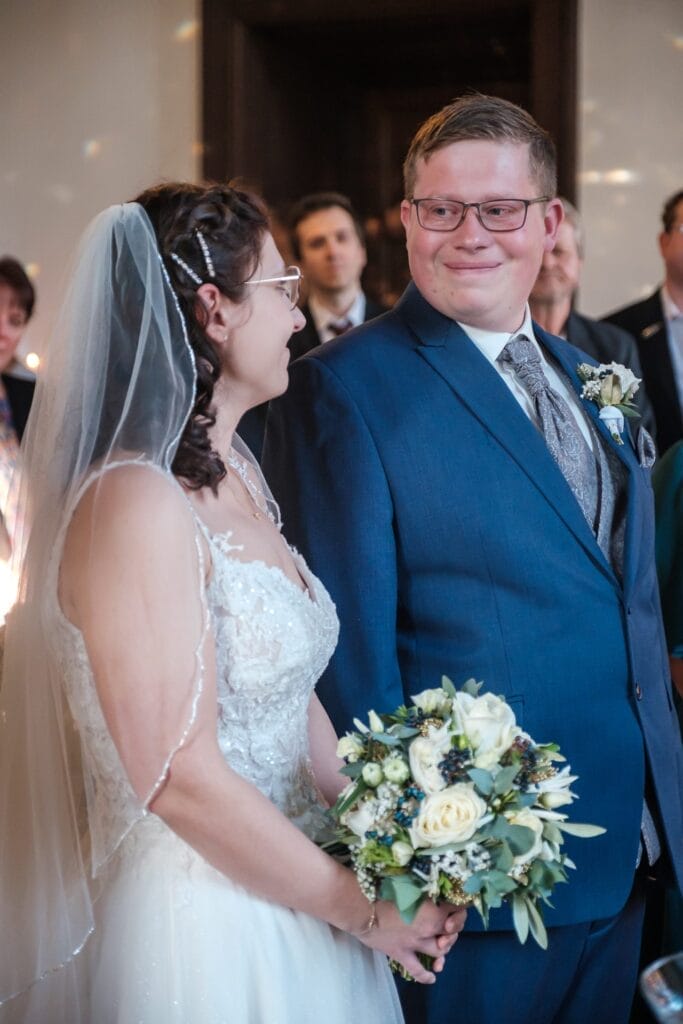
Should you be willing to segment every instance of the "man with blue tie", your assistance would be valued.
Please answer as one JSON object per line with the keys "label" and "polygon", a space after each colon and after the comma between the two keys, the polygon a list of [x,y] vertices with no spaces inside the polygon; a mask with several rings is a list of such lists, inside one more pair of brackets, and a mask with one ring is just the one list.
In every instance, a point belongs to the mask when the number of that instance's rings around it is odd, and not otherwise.
{"label": "man with blue tie", "polygon": [[594,403],[582,398],[577,366],[585,358],[578,350],[534,326],[526,303],[545,252],[552,248],[563,211],[556,195],[555,151],[550,138],[524,110],[504,100],[474,94],[454,101],[419,128],[404,164],[405,198],[401,208],[413,281],[392,311],[295,362],[289,392],[271,408],[264,455],[265,472],[282,507],[287,533],[329,587],[341,619],[340,645],[318,691],[341,732],[369,708],[385,712],[448,675],[458,684],[473,675],[510,702],[523,728],[539,741],[556,740],[579,776],[580,818],[608,829],[599,839],[566,843],[577,870],[545,911],[550,949],[518,944],[507,909],[495,912],[485,933],[474,912],[434,987],[404,985],[402,995],[408,1024],[625,1024],[636,985],[645,873],[658,870],[683,881],[682,754],[672,703],[655,576],[648,440],[627,428],[614,440]]}

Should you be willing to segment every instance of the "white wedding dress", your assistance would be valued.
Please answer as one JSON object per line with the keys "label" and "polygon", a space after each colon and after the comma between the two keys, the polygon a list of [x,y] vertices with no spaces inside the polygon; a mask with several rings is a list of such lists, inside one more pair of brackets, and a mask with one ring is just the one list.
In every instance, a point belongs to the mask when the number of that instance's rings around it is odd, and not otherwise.
{"label": "white wedding dress", "polygon": [[[151,812],[133,825],[100,875],[101,892],[95,903],[96,927],[76,961],[90,1024],[353,1024],[389,1024],[403,1020],[386,958],[318,919],[257,898],[218,872]],[[213,566],[206,598],[216,645],[218,698],[218,740],[227,763],[266,794],[286,816],[312,837],[320,822],[321,810],[308,756],[307,711],[310,695],[335,646],[339,626],[331,598],[298,555],[294,556],[308,591],[303,591],[277,568],[258,561],[242,562],[228,535],[207,535]],[[82,636],[59,612],[58,646],[71,709],[100,783],[96,798],[105,810],[129,799],[130,787],[104,722]]]}

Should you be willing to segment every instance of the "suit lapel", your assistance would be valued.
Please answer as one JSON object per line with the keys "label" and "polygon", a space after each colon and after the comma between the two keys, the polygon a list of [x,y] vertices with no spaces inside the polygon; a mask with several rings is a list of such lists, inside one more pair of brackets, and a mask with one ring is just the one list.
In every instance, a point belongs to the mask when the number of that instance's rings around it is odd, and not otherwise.
{"label": "suit lapel", "polygon": [[628,418],[623,436],[624,442],[621,446],[615,443],[600,416],[596,403],[581,398],[582,384],[577,372],[580,354],[564,341],[546,333],[534,323],[534,330],[538,340],[560,365],[572,384],[583,409],[594,425],[602,440],[619,458],[627,470],[627,517],[624,550],[624,590],[629,593],[634,583],[637,570],[635,558],[638,547],[636,542],[642,528],[638,497],[637,479],[641,471],[637,455],[632,441]]}
{"label": "suit lapel", "polygon": [[407,320],[418,341],[418,352],[448,384],[470,411],[517,464],[600,568],[616,583],[616,577],[598,545],[565,478],[552,457],[540,432],[525,414],[501,377],[458,325],[429,306],[411,285],[395,309]]}

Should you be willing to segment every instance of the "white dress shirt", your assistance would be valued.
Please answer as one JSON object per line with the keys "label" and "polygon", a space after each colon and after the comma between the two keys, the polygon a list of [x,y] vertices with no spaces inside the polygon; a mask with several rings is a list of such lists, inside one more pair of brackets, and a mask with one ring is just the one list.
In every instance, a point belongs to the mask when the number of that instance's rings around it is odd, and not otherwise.
{"label": "white dress shirt", "polygon": [[330,322],[349,320],[352,327],[358,326],[365,321],[366,298],[363,292],[359,291],[351,307],[341,316],[335,314],[325,307],[312,295],[307,302],[314,325],[322,343],[326,342],[338,336],[329,326]]}
{"label": "white dress shirt", "polygon": [[661,288],[661,298],[665,319],[669,349],[680,406],[683,411],[683,312],[677,306],[671,297],[665,285]]}
{"label": "white dress shirt", "polygon": [[492,332],[461,323],[459,325],[491,364],[504,381],[527,416],[539,427],[538,421],[531,397],[509,364],[501,364],[497,360],[508,341],[520,334],[525,335],[532,343],[537,351],[550,386],[565,399],[579,427],[591,450],[595,451],[594,443],[589,425],[576,393],[549,361],[534,335],[530,311],[527,304],[523,322],[517,330],[511,333],[503,332]]}

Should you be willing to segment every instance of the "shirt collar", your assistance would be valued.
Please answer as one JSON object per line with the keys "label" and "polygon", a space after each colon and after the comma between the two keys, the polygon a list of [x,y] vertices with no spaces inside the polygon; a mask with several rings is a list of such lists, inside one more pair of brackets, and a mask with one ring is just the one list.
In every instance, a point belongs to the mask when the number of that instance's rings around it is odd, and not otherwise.
{"label": "shirt collar", "polygon": [[506,345],[513,337],[522,334],[529,338],[538,350],[540,357],[545,358],[535,338],[530,310],[528,304],[526,304],[524,318],[519,328],[511,333],[507,332],[493,332],[479,328],[460,322],[458,324],[487,359],[494,365]]}
{"label": "shirt collar", "polygon": [[673,300],[664,284],[661,289],[661,298],[665,319],[668,321],[678,318],[683,318],[683,311],[679,309]]}
{"label": "shirt collar", "polygon": [[315,326],[319,334],[325,330],[331,321],[348,319],[354,327],[363,323],[365,312],[365,295],[360,289],[357,295],[349,309],[343,315],[336,315],[318,301],[312,294],[308,300],[308,307]]}

